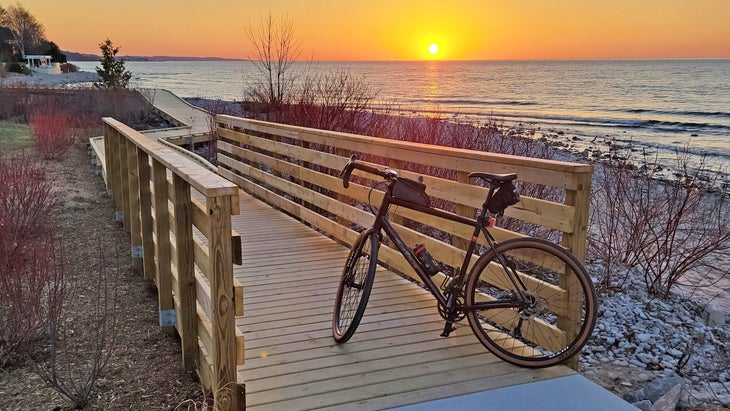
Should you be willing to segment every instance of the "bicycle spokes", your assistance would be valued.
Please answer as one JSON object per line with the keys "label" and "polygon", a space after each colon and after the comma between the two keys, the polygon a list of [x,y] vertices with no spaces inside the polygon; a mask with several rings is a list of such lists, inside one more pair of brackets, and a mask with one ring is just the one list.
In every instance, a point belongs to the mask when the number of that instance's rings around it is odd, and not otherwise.
{"label": "bicycle spokes", "polygon": [[594,322],[593,292],[588,279],[579,263],[557,246],[545,241],[530,239],[519,239],[502,243],[490,254],[476,263],[467,285],[467,302],[470,323],[484,345],[504,359],[520,365],[533,366],[544,366],[556,363],[578,351],[588,338]]}

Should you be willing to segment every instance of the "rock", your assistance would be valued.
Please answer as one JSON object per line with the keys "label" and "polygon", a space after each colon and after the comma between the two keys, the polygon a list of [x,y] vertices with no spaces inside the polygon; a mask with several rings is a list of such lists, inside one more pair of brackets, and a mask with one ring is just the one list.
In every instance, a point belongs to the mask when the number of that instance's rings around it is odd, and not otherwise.
{"label": "rock", "polygon": [[709,326],[721,327],[725,325],[729,322],[730,318],[730,314],[719,308],[712,306],[707,305],[704,309],[702,314],[703,318]]}
{"label": "rock", "polygon": [[623,398],[632,403],[645,399],[654,402],[669,392],[674,386],[683,384],[684,380],[680,377],[672,377],[668,378],[662,378],[654,380],[644,387],[638,390],[629,393]]}
{"label": "rock", "polygon": [[647,400],[642,400],[631,404],[640,410],[643,411],[652,411],[652,405],[651,401]]}
{"label": "rock", "polygon": [[651,338],[652,340],[652,335],[650,334],[643,333],[641,334],[637,334],[636,336],[636,340],[639,342],[643,343],[648,342]]}
{"label": "rock", "polygon": [[641,353],[636,355],[637,360],[644,364],[651,364],[655,362],[656,358],[653,356],[649,354],[645,353]]}
{"label": "rock", "polygon": [[700,407],[704,404],[717,404],[726,408],[717,408],[720,409],[724,409],[730,407],[730,384],[716,383],[710,383],[709,386],[698,386],[694,387],[690,390],[682,390],[679,406],[683,408]]}
{"label": "rock", "polygon": [[677,349],[671,348],[667,350],[667,352],[668,354],[675,358],[678,358],[682,356],[683,354],[683,352]]}
{"label": "rock", "polygon": [[682,384],[677,384],[668,391],[668,392],[661,397],[652,404],[651,411],[671,411],[675,410],[679,401],[681,393],[682,388]]}

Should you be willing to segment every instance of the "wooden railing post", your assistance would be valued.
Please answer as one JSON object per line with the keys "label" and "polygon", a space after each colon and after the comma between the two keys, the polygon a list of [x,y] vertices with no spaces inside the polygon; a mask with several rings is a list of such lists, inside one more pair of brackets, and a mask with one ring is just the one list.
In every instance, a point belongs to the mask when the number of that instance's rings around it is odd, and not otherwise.
{"label": "wooden railing post", "polygon": [[123,222],[123,215],[122,192],[121,185],[122,185],[120,168],[121,168],[119,157],[120,157],[120,136],[118,131],[110,126],[107,126],[107,131],[105,134],[105,155],[108,163],[107,166],[108,180],[111,188],[112,196],[115,206],[115,220],[119,222]]}
{"label": "wooden railing post", "polygon": [[141,234],[143,253],[144,279],[151,279],[155,278],[155,272],[153,226],[152,213],[151,215],[152,203],[150,188],[150,181],[151,177],[149,160],[149,156],[144,150],[140,149],[137,152],[137,163],[139,183],[140,212],[141,228]]}
{"label": "wooden railing post", "polygon": [[154,203],[155,217],[154,221],[156,237],[155,247],[156,261],[156,280],[158,292],[159,322],[164,333],[173,334],[176,321],[172,291],[171,252],[169,218],[167,170],[164,165],[154,158],[152,164],[152,181],[154,189]]}
{"label": "wooden railing post", "polygon": [[212,323],[212,353],[213,361],[212,388],[214,392],[214,409],[229,410],[237,409],[237,380],[236,357],[235,324],[235,310],[233,298],[233,277],[231,231],[231,200],[229,196],[206,198],[206,206],[210,222],[208,251],[209,259],[209,267],[213,268],[210,277]]}
{"label": "wooden railing post", "polygon": [[586,248],[590,201],[592,176],[590,173],[576,174],[576,189],[566,191],[565,204],[575,207],[575,213],[572,233],[565,233],[563,237],[563,245],[569,248],[574,255],[582,262],[585,261],[587,254]]}
{"label": "wooden railing post", "polygon": [[175,223],[176,255],[178,278],[178,288],[177,293],[179,300],[179,310],[177,318],[177,328],[182,340],[182,348],[183,364],[186,370],[193,370],[198,351],[198,334],[197,329],[198,321],[196,305],[194,262],[194,243],[192,235],[192,206],[189,183],[177,174],[173,174],[173,187]]}
{"label": "wooden railing post", "polygon": [[137,153],[138,149],[136,145],[128,141],[126,149],[126,159],[123,155],[123,158],[127,164],[127,170],[129,193],[128,197],[129,201],[129,225],[131,248],[131,253],[133,268],[137,273],[142,273],[143,269],[142,234],[141,236],[140,201],[140,183],[138,173],[138,158]]}
{"label": "wooden railing post", "polygon": [[[572,233],[564,233],[562,242],[565,247],[569,248],[575,257],[584,263],[587,255],[586,247],[592,174],[577,174],[576,179],[576,189],[566,191],[565,204],[575,207],[574,221]],[[575,279],[568,281],[561,281],[561,287],[567,291],[566,296],[567,311],[569,316],[559,321],[559,326],[568,334],[568,338],[575,336],[579,331],[577,326],[580,322],[581,308],[571,295],[581,294],[580,286]],[[579,354],[566,361],[565,365],[577,370],[579,366]]]}
{"label": "wooden railing post", "polygon": [[129,230],[130,224],[129,193],[129,179],[127,153],[127,145],[132,143],[127,141],[126,137],[120,136],[117,156],[121,183],[120,188],[120,197],[122,210],[123,224],[125,229]]}

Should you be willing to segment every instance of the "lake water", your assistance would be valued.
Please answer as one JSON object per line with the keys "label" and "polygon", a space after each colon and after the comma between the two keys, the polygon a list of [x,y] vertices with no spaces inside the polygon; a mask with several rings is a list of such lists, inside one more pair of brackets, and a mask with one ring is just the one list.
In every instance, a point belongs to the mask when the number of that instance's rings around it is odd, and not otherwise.
{"label": "lake water", "polygon": [[[509,124],[526,124],[547,135],[557,135],[578,150],[592,146],[605,149],[609,143],[631,144],[650,153],[659,153],[662,163],[672,163],[675,149],[690,145],[694,164],[705,154],[710,165],[718,167],[730,164],[730,60],[636,60],[500,61],[336,62],[300,63],[297,68],[331,72],[346,69],[376,90],[378,100],[395,104],[396,109],[406,113],[439,114],[443,118],[480,123],[497,118]],[[241,101],[252,77],[252,63],[244,61],[206,61],[176,62],[126,62],[126,68],[133,73],[132,86],[165,88],[183,97],[199,97]],[[93,71],[98,62],[75,63],[83,70]]]}

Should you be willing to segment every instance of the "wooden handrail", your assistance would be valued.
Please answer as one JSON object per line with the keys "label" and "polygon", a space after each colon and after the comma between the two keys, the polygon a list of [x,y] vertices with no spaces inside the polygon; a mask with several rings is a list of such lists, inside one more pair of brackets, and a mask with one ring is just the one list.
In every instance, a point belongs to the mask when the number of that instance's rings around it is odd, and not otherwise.
{"label": "wooden handrail", "polygon": [[[155,141],[111,118],[104,118],[105,131],[104,135],[106,170],[118,218],[130,232],[134,267],[157,284],[161,326],[168,334],[177,331],[181,338],[183,363],[186,369],[196,369],[204,385],[212,390],[216,409],[236,409],[245,405],[243,386],[237,379],[237,365],[243,363],[243,355],[239,355],[243,336],[236,332],[235,315],[244,309],[240,284],[234,286],[233,263],[240,260],[240,238],[232,234],[231,215],[239,210],[239,187],[178,152]],[[198,232],[207,238],[207,242],[198,237]]]}

